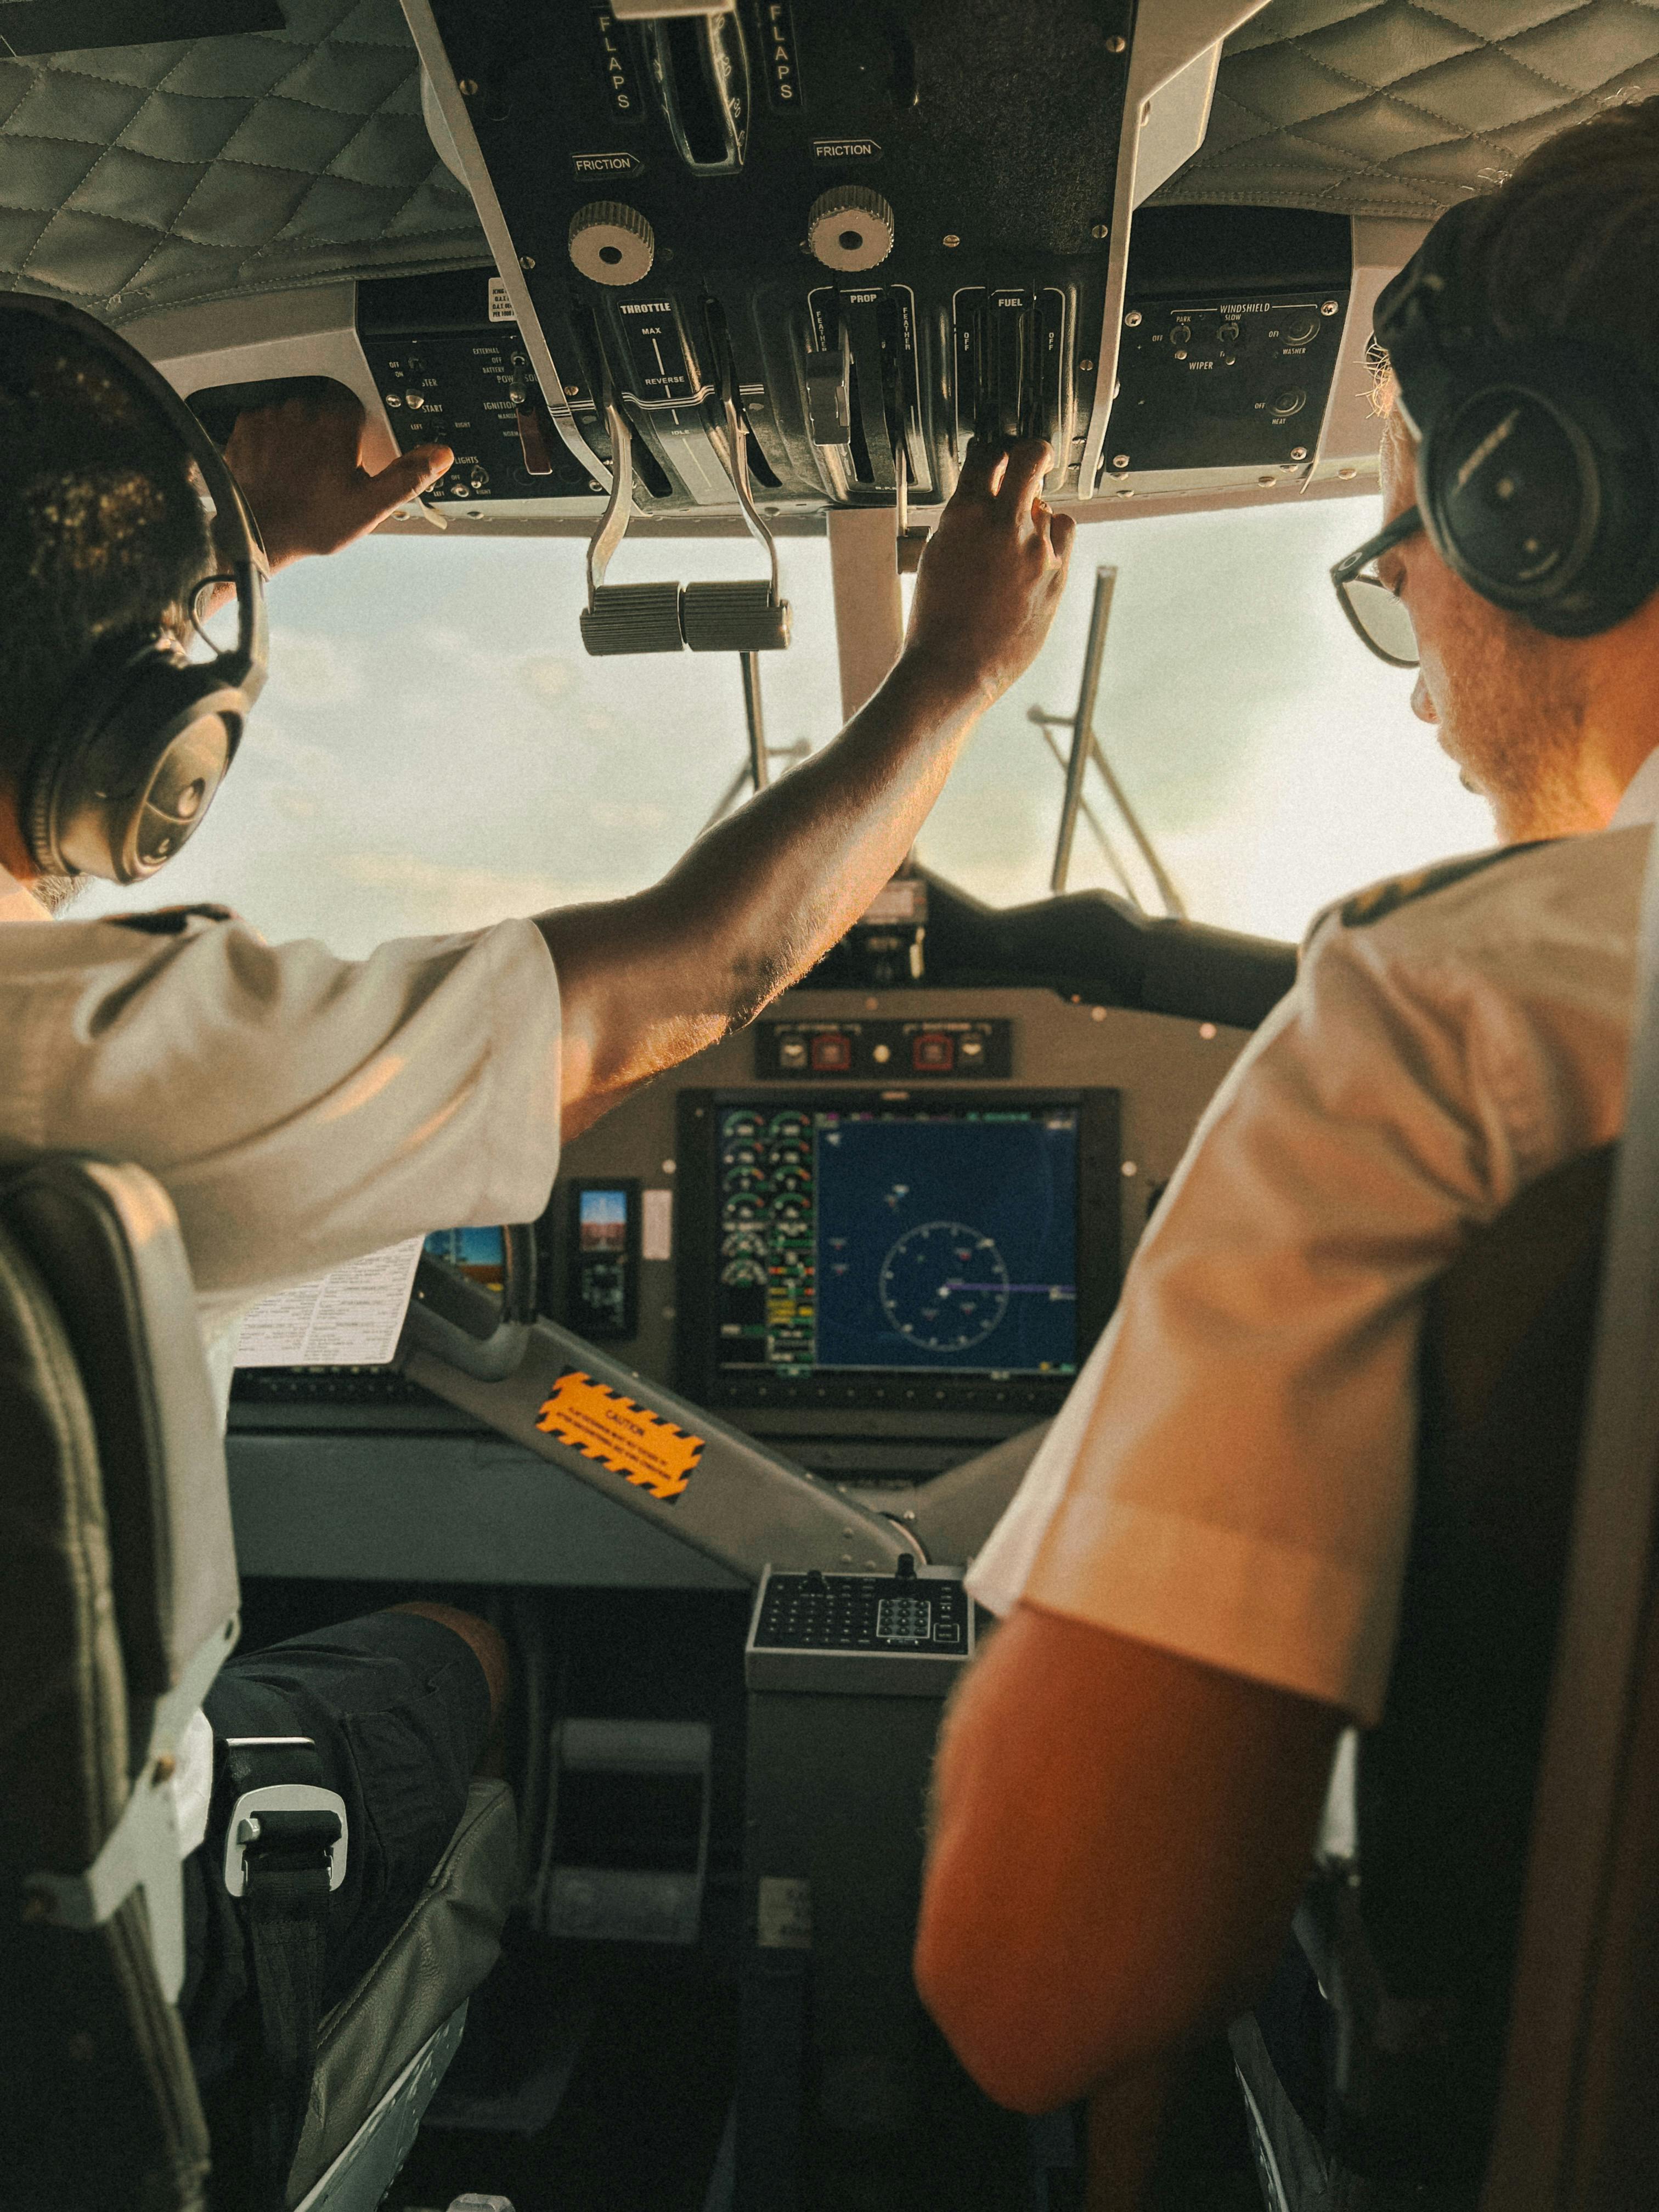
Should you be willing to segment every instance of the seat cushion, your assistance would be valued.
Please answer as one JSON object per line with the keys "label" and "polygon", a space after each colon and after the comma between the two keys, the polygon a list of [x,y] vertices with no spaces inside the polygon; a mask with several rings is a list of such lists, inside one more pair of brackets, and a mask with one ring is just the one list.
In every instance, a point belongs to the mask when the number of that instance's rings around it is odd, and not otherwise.
{"label": "seat cushion", "polygon": [[517,1827],[511,1791],[500,1781],[474,1781],[460,1824],[424,1892],[387,1948],[355,1990],[324,2018],[307,2118],[287,2191],[289,2205],[298,2204],[344,2147],[415,2054],[486,1976],[499,1954],[501,1930],[517,1890]]}

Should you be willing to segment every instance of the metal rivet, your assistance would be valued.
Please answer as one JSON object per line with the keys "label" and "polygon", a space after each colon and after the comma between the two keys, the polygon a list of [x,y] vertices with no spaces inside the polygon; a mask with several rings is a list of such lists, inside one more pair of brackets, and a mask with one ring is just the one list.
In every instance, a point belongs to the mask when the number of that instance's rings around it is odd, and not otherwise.
{"label": "metal rivet", "polygon": [[941,241],[944,247],[953,250],[960,246],[960,236],[957,234],[951,233],[944,234]]}
{"label": "metal rivet", "polygon": [[176,1771],[177,1763],[173,1755],[164,1753],[157,1758],[153,1765],[150,1778],[152,1786],[158,1786],[172,1779]]}
{"label": "metal rivet", "polygon": [[1345,466],[1336,471],[1339,480],[1346,481],[1353,479],[1358,474],[1357,469],[1352,466]]}
{"label": "metal rivet", "polygon": [[1097,222],[1091,227],[1091,236],[1097,240],[1103,240],[1109,237],[1109,225],[1104,222]]}
{"label": "metal rivet", "polygon": [[1262,475],[1258,477],[1257,481],[1258,484],[1263,486],[1272,486],[1279,480],[1272,475]]}
{"label": "metal rivet", "polygon": [[1143,319],[1141,311],[1133,310],[1125,315],[1125,326],[1130,328],[1135,328],[1140,325]]}
{"label": "metal rivet", "polygon": [[534,257],[526,254],[520,257],[520,264],[521,268],[526,270],[533,270],[536,264]]}
{"label": "metal rivet", "polygon": [[1334,316],[1340,310],[1340,303],[1334,301],[1328,301],[1322,304],[1321,313],[1327,317]]}
{"label": "metal rivet", "polygon": [[477,81],[471,78],[458,79],[457,90],[465,98],[471,98],[477,95],[478,89]]}
{"label": "metal rivet", "polygon": [[1091,1018],[1097,1023],[1102,1023],[1105,1020],[1106,1012],[1105,1007],[1097,1006],[1091,1009]]}
{"label": "metal rivet", "polygon": [[1116,496],[1124,499],[1131,499],[1137,495],[1135,489],[1132,487],[1124,486],[1117,489]]}
{"label": "metal rivet", "polygon": [[1121,35],[1108,36],[1104,43],[1108,52],[1114,54],[1121,54],[1126,51],[1127,43],[1126,39]]}
{"label": "metal rivet", "polygon": [[1127,1179],[1134,1177],[1138,1173],[1138,1164],[1131,1160],[1126,1160],[1121,1164],[1121,1174]]}
{"label": "metal rivet", "polygon": [[666,1175],[673,1175],[676,1171],[677,1163],[672,1158],[664,1159],[661,1164],[661,1172]]}
{"label": "metal rivet", "polygon": [[1085,358],[1079,361],[1077,365],[1078,372],[1082,374],[1089,374],[1094,371],[1096,364],[1092,358]]}
{"label": "metal rivet", "polygon": [[1213,1041],[1218,1033],[1217,1025],[1210,1021],[1200,1024],[1199,1032],[1200,1038],[1206,1041]]}
{"label": "metal rivet", "polygon": [[874,997],[867,997],[864,1003],[866,1011],[873,1012],[878,1010],[879,1000]]}

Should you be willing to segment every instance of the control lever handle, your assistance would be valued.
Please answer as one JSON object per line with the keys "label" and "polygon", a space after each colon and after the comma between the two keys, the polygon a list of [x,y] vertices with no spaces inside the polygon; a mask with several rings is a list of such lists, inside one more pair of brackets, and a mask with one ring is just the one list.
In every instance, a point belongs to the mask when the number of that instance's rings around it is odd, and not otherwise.
{"label": "control lever handle", "polygon": [[747,457],[748,428],[736,399],[734,368],[728,356],[723,366],[725,433],[713,441],[729,476],[750,533],[769,556],[769,580],[765,583],[741,581],[692,583],[681,594],[681,625],[686,644],[696,652],[733,651],[741,653],[787,648],[791,635],[792,609],[782,598],[775,540],[753,501]]}
{"label": "control lever handle", "polygon": [[808,350],[805,358],[805,369],[809,434],[815,443],[845,447],[851,443],[850,353],[844,327],[839,333],[839,344],[836,349]]}
{"label": "control lever handle", "polygon": [[586,550],[588,604],[579,619],[585,650],[595,656],[683,650],[684,643],[680,620],[680,586],[675,581],[610,586],[605,580],[610,562],[622,544],[633,513],[632,429],[607,384],[603,401],[611,447],[611,489],[605,513]]}

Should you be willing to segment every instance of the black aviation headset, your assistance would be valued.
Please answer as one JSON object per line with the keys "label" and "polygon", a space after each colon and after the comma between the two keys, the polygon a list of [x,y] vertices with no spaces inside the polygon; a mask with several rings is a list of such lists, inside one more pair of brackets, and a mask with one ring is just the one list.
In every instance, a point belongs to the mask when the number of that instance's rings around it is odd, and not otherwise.
{"label": "black aviation headset", "polygon": [[1636,611],[1659,585],[1659,390],[1607,340],[1522,337],[1510,341],[1468,313],[1455,263],[1460,244],[1481,204],[1478,199],[1455,206],[1435,225],[1415,257],[1378,297],[1375,337],[1389,355],[1405,420],[1418,441],[1418,500],[1427,535],[1447,565],[1482,597],[1553,636],[1579,638],[1608,629]]}
{"label": "black aviation headset", "polygon": [[171,859],[199,826],[239,746],[247,717],[267,678],[268,632],[258,538],[240,489],[205,428],[160,374],[132,347],[88,314],[62,302],[11,292],[0,295],[0,312],[43,321],[98,349],[169,425],[200,472],[214,507],[212,533],[216,559],[236,591],[238,633],[233,647],[195,663],[158,623],[102,638],[75,674],[66,699],[29,764],[20,796],[22,831],[39,866],[53,872],[90,874],[127,884],[149,876]]}

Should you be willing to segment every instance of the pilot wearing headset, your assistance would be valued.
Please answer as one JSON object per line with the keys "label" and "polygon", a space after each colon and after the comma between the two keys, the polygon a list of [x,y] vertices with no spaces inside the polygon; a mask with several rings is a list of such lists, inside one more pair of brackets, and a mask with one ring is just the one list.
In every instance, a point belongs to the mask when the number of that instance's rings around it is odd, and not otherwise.
{"label": "pilot wearing headset", "polygon": [[[1004,1623],[954,1701],[943,1738],[916,1970],[924,1996],[966,2063],[995,2097],[1031,2112],[1059,2106],[1098,2085],[1103,2138],[1132,2204],[1131,2142],[1150,2158],[1170,2053],[1254,2002],[1285,1940],[1341,1729],[1378,1721],[1389,1681],[1413,1506],[1415,1359],[1425,1291],[1472,1233],[1547,1170],[1607,1141],[1621,1128],[1638,907],[1659,778],[1659,100],[1615,108],[1540,147],[1498,191],[1451,210],[1379,301],[1375,328],[1393,380],[1382,447],[1385,528],[1332,573],[1356,629],[1387,660],[1419,667],[1412,704],[1494,813],[1501,848],[1359,894],[1315,923],[1297,985],[1260,1030],[1214,1099],[1135,1256],[1119,1308],[969,1582]],[[1304,2173],[1323,2173],[1320,2144],[1307,2139]]]}
{"label": "pilot wearing headset", "polygon": [[[348,542],[443,472],[441,448],[410,455],[374,480],[358,467],[356,417],[292,407],[240,422],[229,447],[245,487],[173,392],[128,344],[70,307],[9,293],[0,302],[0,1166],[46,1147],[82,1150],[151,1170],[177,1208],[216,1376],[226,1390],[239,1316],[270,1290],[434,1226],[532,1220],[546,1205],[561,1143],[633,1088],[750,1018],[840,939],[903,858],[974,722],[1036,656],[1062,589],[1073,526],[1037,497],[1048,448],[973,449],[921,569],[907,642],[886,683],[834,744],[696,843],[662,883],[635,896],[337,959],[316,942],[271,947],[222,908],[171,908],[40,927],[77,878],[148,879],[198,829],[230,767],[265,676],[264,568]],[[349,1814],[346,1879],[331,1902],[322,2002],[343,1996],[390,1939],[448,1842],[503,1698],[505,1653],[486,1623],[436,1605],[388,1612],[228,1662],[188,1738],[174,1785],[186,1874],[189,1964],[182,2009],[209,2109],[228,2100],[258,2043],[245,1926],[204,1850],[216,1737],[311,1735]],[[288,2091],[252,2117],[254,2194],[276,2203],[304,2108],[310,2068],[289,2065]],[[238,603],[234,645],[198,661],[182,650],[192,609],[228,587]]]}

